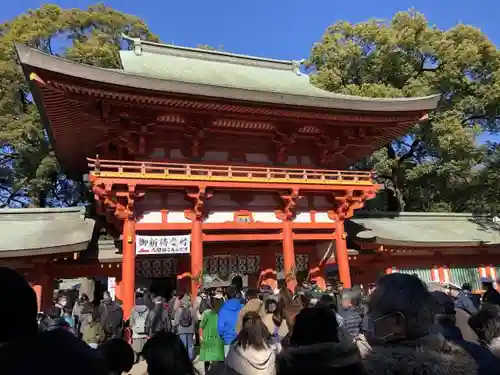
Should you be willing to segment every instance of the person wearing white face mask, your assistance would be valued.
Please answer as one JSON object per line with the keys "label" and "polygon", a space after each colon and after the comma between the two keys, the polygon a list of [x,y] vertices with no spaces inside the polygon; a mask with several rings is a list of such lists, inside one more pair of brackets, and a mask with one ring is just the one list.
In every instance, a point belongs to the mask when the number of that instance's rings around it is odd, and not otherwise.
{"label": "person wearing white face mask", "polygon": [[446,340],[443,336],[428,333],[434,324],[436,303],[424,283],[415,276],[404,274],[395,273],[381,277],[369,301],[369,310],[370,328],[366,334],[367,338],[371,345],[371,352],[365,356],[364,362],[365,368],[369,374],[382,374],[417,375],[430,373],[452,375],[468,375],[477,373],[477,365],[474,359],[463,349],[459,346]]}

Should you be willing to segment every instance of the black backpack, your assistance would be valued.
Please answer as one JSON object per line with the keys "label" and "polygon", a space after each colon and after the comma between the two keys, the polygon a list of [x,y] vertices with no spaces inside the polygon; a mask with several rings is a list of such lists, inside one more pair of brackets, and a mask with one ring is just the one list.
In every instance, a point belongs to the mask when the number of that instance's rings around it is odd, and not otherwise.
{"label": "black backpack", "polygon": [[110,305],[103,304],[104,308],[104,313],[103,320],[104,321],[100,322],[106,334],[110,335],[114,335],[122,326],[123,314],[121,307],[114,303]]}
{"label": "black backpack", "polygon": [[191,326],[192,324],[192,316],[191,309],[188,307],[184,307],[183,309],[182,307],[181,315],[179,321],[179,325],[182,327],[186,328]]}

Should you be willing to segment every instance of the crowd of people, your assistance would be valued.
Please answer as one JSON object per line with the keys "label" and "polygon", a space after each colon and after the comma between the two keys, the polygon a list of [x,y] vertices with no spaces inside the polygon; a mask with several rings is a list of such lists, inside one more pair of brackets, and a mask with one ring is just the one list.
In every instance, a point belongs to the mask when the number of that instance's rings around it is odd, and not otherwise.
{"label": "crowd of people", "polygon": [[[45,315],[37,314],[36,294],[22,276],[7,268],[0,268],[0,287],[3,307],[0,311],[3,323],[0,327],[0,363],[2,374],[84,374],[103,375],[128,373],[137,362],[146,363],[145,373],[152,375],[194,375],[198,372],[193,365],[196,354],[205,365],[205,373],[209,375],[313,375],[334,374],[462,375],[500,373],[500,296],[490,280],[484,280],[485,294],[480,302],[465,290],[448,290],[439,285],[427,285],[414,275],[396,273],[383,276],[364,293],[360,288],[345,289],[328,287],[326,291],[319,291],[305,282],[293,293],[285,287],[278,290],[245,290],[237,282],[226,289],[209,293],[202,289],[194,299],[189,294],[175,295],[168,299],[139,289],[136,294],[136,304],[127,323],[123,321],[123,309],[105,293],[100,303],[93,303],[87,294],[83,294],[69,310],[67,300],[59,298]],[[129,341],[126,332],[131,332]]]}

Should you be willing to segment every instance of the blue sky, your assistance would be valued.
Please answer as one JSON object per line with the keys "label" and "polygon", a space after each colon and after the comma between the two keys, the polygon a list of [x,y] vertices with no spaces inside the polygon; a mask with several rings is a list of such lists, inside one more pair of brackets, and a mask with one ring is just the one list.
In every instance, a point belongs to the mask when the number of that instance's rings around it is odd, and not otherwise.
{"label": "blue sky", "polygon": [[[373,18],[390,19],[395,12],[413,7],[426,15],[430,22],[441,28],[448,28],[458,23],[467,23],[482,29],[497,46],[500,42],[500,28],[496,26],[500,9],[500,0],[483,0],[478,2],[467,0],[357,0],[346,1],[326,0],[316,0],[312,3],[295,0],[253,0],[249,1],[221,0],[204,1],[200,0],[171,1],[163,0],[109,0],[104,3],[117,9],[141,17],[160,38],[165,42],[186,46],[195,46],[199,44],[208,44],[214,46],[223,46],[225,51],[281,59],[299,59],[308,57],[313,43],[320,39],[327,26],[339,20],[358,22]],[[38,8],[42,2],[33,0],[21,0],[13,1],[3,0],[0,9],[0,21],[4,21],[30,8]],[[73,0],[50,1],[64,7],[73,7],[84,8],[99,1]]]}

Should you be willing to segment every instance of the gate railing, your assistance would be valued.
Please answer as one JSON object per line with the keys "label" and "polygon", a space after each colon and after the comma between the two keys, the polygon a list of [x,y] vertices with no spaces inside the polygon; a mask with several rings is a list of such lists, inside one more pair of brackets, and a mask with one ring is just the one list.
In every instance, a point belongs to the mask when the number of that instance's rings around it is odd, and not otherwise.
{"label": "gate railing", "polygon": [[208,181],[231,182],[284,183],[296,184],[353,185],[374,185],[372,172],[360,171],[309,169],[282,167],[263,167],[232,165],[217,165],[186,163],[173,163],[165,162],[143,161],[104,160],[97,158],[93,159],[88,158],[88,165],[91,173],[96,176],[105,177],[140,179]]}

